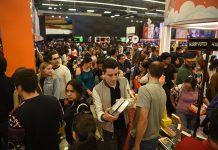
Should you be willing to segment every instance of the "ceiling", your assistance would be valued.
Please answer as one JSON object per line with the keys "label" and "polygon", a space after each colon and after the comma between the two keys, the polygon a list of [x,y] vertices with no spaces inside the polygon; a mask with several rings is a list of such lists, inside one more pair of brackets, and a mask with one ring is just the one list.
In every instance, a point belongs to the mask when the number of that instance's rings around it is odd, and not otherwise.
{"label": "ceiling", "polygon": [[51,15],[59,15],[63,16],[78,15],[100,16],[112,17],[130,19],[128,20],[141,22],[147,22],[148,17],[149,18],[154,22],[160,22],[164,20],[163,15],[165,7],[165,0],[106,0],[80,0],[35,0],[35,5],[40,14],[41,13]]}

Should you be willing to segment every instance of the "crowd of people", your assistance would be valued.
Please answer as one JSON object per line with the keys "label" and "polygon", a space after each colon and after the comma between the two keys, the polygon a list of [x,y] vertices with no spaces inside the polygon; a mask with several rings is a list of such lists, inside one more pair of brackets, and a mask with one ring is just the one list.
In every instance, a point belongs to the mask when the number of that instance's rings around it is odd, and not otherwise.
{"label": "crowd of people", "polygon": [[[2,52],[0,55],[0,94],[1,98],[0,103],[0,149],[33,150],[60,150],[59,144],[64,137],[68,144],[68,150],[123,150],[125,146],[128,134],[131,140],[127,141],[129,150],[154,150],[157,148],[161,121],[166,106],[168,116],[175,114],[179,116],[184,130],[190,133],[193,133],[196,117],[196,113],[190,110],[190,106],[199,101],[200,90],[204,90],[204,95],[203,102],[208,106],[207,119],[204,132],[209,136],[208,140],[203,144],[190,138],[178,144],[176,149],[189,149],[193,144],[197,145],[203,149],[201,145],[207,149],[218,149],[218,124],[217,120],[218,94],[218,59],[213,55],[211,56],[207,74],[203,74],[203,70],[206,65],[204,55],[198,52],[190,52],[178,46],[175,51],[173,50],[159,54],[159,47],[146,44],[124,44],[120,43],[116,44],[102,43],[77,43],[62,41],[46,42],[35,43],[35,52],[36,70],[23,67],[17,68],[12,77],[6,76],[7,62]],[[118,115],[114,115],[109,112],[111,108],[121,97],[128,102],[128,106]],[[201,89],[203,76],[207,77],[205,89]],[[130,109],[135,108],[134,118],[130,118]],[[133,128],[129,128],[131,119],[133,119]]]}

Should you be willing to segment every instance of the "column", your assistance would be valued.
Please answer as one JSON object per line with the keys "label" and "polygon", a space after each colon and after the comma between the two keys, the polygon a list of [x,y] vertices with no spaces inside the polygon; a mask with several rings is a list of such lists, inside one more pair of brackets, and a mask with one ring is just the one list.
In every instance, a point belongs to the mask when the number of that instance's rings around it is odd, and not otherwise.
{"label": "column", "polygon": [[1,0],[0,3],[0,26],[2,35],[3,51],[8,63],[7,71],[7,75],[11,76],[18,67],[26,67],[35,69],[34,47],[33,39],[32,26],[31,10],[30,5],[30,0]]}

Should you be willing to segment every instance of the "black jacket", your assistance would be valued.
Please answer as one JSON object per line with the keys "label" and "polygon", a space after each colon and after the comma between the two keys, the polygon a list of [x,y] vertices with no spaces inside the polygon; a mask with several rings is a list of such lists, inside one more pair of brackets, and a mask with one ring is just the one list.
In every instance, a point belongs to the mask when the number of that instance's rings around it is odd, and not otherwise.
{"label": "black jacket", "polygon": [[7,121],[8,121],[9,112],[12,110],[14,105],[13,100],[14,86],[14,85],[11,78],[7,77],[7,76],[3,74],[1,75],[0,76],[0,123]]}
{"label": "black jacket", "polygon": [[77,113],[80,113],[84,111],[90,111],[90,109],[89,104],[84,100],[86,99],[81,99],[83,100],[78,100],[72,103],[72,105],[68,106],[65,111],[64,116],[64,120],[66,123],[65,129],[66,139],[69,144],[73,144],[74,141],[72,135],[72,123],[74,118]]}

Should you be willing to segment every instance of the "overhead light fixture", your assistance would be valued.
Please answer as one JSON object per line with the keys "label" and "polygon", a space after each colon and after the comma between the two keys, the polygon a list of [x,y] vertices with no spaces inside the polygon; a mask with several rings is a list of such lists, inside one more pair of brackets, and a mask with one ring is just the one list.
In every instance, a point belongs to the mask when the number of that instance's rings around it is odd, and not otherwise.
{"label": "overhead light fixture", "polygon": [[133,20],[130,21],[133,22]]}
{"label": "overhead light fixture", "polygon": [[142,21],[139,22],[142,23]]}
{"label": "overhead light fixture", "polygon": [[61,16],[58,17],[61,18]]}
{"label": "overhead light fixture", "polygon": [[60,7],[59,9],[61,10],[63,8]]}
{"label": "overhead light fixture", "polygon": [[133,11],[131,10],[127,12],[133,13],[137,13],[137,11]]}
{"label": "overhead light fixture", "polygon": [[151,15],[156,15],[158,13],[154,13],[150,12],[152,13],[147,12],[144,14]]}
{"label": "overhead light fixture", "polygon": [[76,9],[67,9],[70,11],[76,11]]}
{"label": "overhead light fixture", "polygon": [[129,16],[132,18],[134,18],[134,16]]}
{"label": "overhead light fixture", "polygon": [[55,11],[57,8],[54,8]]}
{"label": "overhead light fixture", "polygon": [[53,18],[54,18],[54,16],[50,16]]}
{"label": "overhead light fixture", "polygon": [[159,1],[155,0],[142,0],[148,2],[163,4],[166,4],[166,2]]}
{"label": "overhead light fixture", "polygon": [[140,21],[137,20],[136,22],[138,23]]}
{"label": "overhead light fixture", "polygon": [[111,16],[111,18],[114,18],[116,16]]}
{"label": "overhead light fixture", "polygon": [[127,19],[129,19],[129,17],[124,17]]}
{"label": "overhead light fixture", "polygon": [[111,3],[105,3],[99,2],[85,1],[71,0],[52,0],[52,1],[67,2],[77,3],[90,4],[102,5],[109,6],[122,7],[126,8],[130,8],[144,10],[149,10],[146,8],[142,7],[138,7],[126,5],[115,4]]}
{"label": "overhead light fixture", "polygon": [[96,11],[93,10],[87,10],[87,12],[92,13]]}
{"label": "overhead light fixture", "polygon": [[52,4],[42,3],[43,6],[59,6],[56,4]]}
{"label": "overhead light fixture", "polygon": [[104,11],[104,14],[111,14],[111,11]]}
{"label": "overhead light fixture", "polygon": [[114,16],[119,17],[120,15],[119,14],[115,14]]}
{"label": "overhead light fixture", "polygon": [[68,16],[64,17],[67,18],[68,18]]}
{"label": "overhead light fixture", "polygon": [[165,10],[160,10],[156,9],[157,12],[165,12]]}
{"label": "overhead light fixture", "polygon": [[51,8],[53,7],[48,7],[49,10],[53,9]]}

